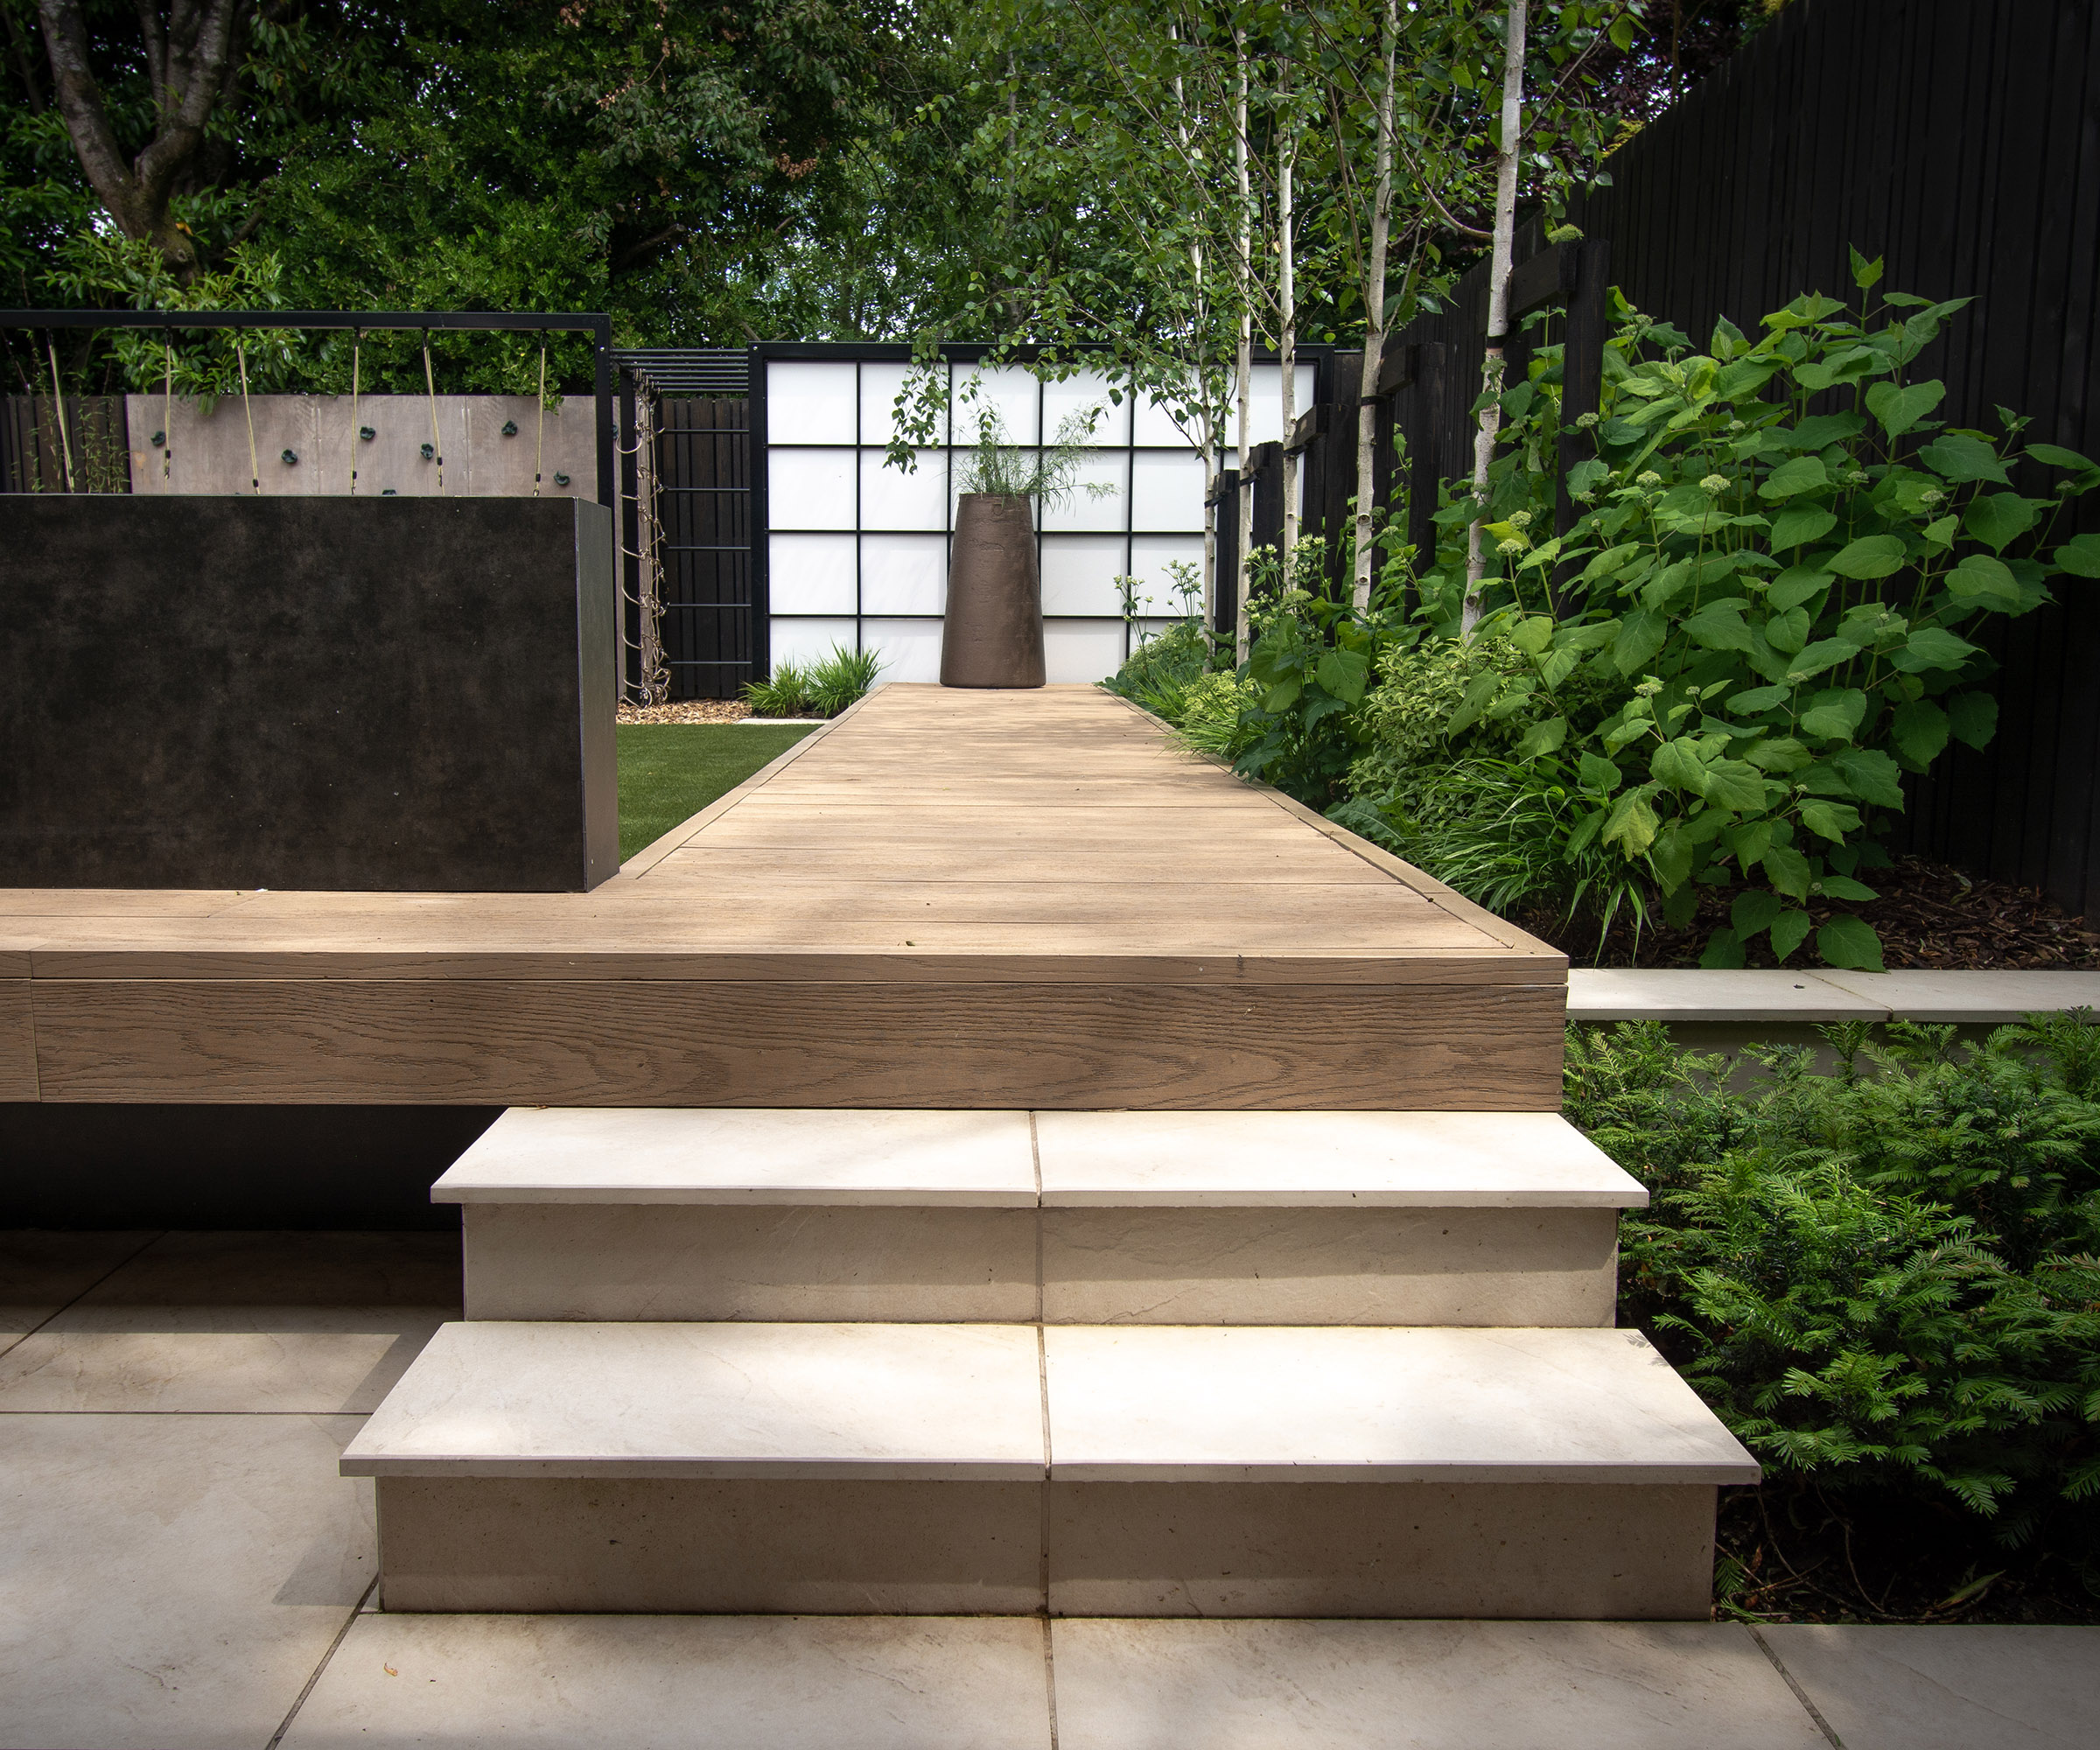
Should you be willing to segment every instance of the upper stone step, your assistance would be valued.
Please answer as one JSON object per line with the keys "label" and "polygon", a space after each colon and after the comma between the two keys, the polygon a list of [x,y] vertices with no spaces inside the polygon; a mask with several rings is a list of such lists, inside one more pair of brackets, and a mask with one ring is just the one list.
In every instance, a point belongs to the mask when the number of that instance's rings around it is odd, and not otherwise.
{"label": "upper stone step", "polygon": [[464,1204],[466,1310],[470,1319],[536,1320],[1600,1326],[1614,1318],[1617,1208],[1646,1201],[1643,1189],[1556,1114],[512,1110],[434,1187],[434,1198]]}
{"label": "upper stone step", "polygon": [[799,1204],[982,1207],[1146,1207],[1626,1208],[1646,1204],[1646,1191],[1557,1113],[1151,1111],[1147,1112],[512,1108],[432,1187],[433,1200],[466,1203]]}

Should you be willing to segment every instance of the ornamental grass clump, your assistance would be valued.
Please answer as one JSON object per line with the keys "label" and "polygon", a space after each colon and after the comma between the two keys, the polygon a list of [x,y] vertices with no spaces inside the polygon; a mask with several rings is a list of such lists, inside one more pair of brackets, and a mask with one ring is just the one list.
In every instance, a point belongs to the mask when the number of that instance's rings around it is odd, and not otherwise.
{"label": "ornamental grass clump", "polygon": [[[1673,927],[1691,920],[1699,885],[1740,886],[1729,926],[1709,939],[1706,964],[1739,966],[1754,938],[1783,963],[1810,934],[1810,902],[1862,903],[1877,896],[1859,876],[1887,864],[1880,842],[1904,803],[1903,774],[1925,771],[1955,741],[1983,747],[1995,731],[1994,662],[1978,640],[1993,620],[2026,614],[2050,599],[2054,579],[2100,578],[2100,536],[2057,535],[2065,505],[2100,484],[2100,467],[2072,451],[2023,440],[2026,421],[2001,409],[1996,434],[1936,421],[1945,385],[1910,374],[1919,355],[1961,305],[1892,292],[1865,312],[1813,293],[1767,317],[1754,342],[1722,319],[1703,354],[1682,333],[1618,304],[1622,324],[1605,351],[1603,412],[1574,423],[1594,450],[1569,478],[1582,512],[1564,536],[1550,536],[1559,436],[1559,349],[1539,348],[1527,378],[1502,395],[1509,450],[1492,469],[1486,533],[1499,563],[1474,638],[1500,636],[1522,660],[1477,668],[1440,724],[1443,757],[1505,756],[1578,801],[1578,819],[1557,842],[1572,859],[1600,847],[1654,894]],[[1467,494],[1438,512],[1445,542],[1419,581],[1430,626],[1412,661],[1460,661],[1465,530],[1482,508]],[[1879,970],[1881,946],[1864,920],[1840,913],[1817,932],[1816,950],[1827,962]],[[1855,279],[1868,294],[1881,268],[1854,255]]]}

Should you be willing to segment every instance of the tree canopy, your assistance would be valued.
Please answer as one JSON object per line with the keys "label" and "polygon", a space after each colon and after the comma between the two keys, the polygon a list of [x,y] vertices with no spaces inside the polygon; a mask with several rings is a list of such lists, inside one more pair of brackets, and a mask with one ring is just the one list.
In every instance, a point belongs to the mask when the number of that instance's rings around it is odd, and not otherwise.
{"label": "tree canopy", "polygon": [[[1167,374],[1177,359],[1228,357],[1243,316],[1257,343],[1362,339],[1386,9],[1380,0],[0,0],[10,66],[0,108],[0,270],[17,304],[610,311],[623,343],[736,345],[769,337],[1114,344],[1138,370]],[[1491,202],[1503,7],[1499,0],[1413,0],[1393,10],[1390,318],[1434,298],[1478,251]],[[1533,0],[1522,197],[1550,204],[1595,173],[1603,151],[1762,17],[1768,0]],[[286,347],[270,368],[340,374],[340,347]],[[476,357],[522,388],[529,346],[481,341]],[[406,369],[407,354],[379,346],[371,368]]]}

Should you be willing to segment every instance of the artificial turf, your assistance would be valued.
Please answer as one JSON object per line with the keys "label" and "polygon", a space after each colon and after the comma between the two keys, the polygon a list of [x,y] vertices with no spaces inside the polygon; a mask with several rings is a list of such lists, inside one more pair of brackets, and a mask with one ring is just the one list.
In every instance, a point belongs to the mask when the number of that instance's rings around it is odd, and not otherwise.
{"label": "artificial turf", "polygon": [[729,724],[621,724],[617,726],[620,855],[623,861],[730,790],[812,732],[808,726],[757,727]]}

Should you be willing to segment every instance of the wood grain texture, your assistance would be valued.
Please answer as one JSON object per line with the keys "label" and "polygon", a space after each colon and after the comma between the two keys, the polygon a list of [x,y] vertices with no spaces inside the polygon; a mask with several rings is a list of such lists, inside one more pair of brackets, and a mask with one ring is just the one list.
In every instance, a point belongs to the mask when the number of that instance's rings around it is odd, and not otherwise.
{"label": "wood grain texture", "polygon": [[37,1059],[30,980],[24,978],[0,979],[0,1101],[34,1101],[39,1097]]}
{"label": "wood grain texture", "polygon": [[1006,696],[900,686],[879,690],[586,894],[266,893],[30,896],[0,915],[0,978],[26,970],[35,1032],[29,1079],[46,1100],[750,1105],[1549,1109],[1558,1106],[1564,958],[1272,791],[1170,745],[1158,723],[1091,687]]}
{"label": "wood grain texture", "polygon": [[1109,1109],[1553,1110],[1558,1109],[1564,989],[1558,981],[1508,986],[1414,985],[1398,990],[1282,984],[1248,988],[1104,984],[740,984],[732,994],[705,981],[38,981],[34,986],[42,1099],[72,1101]]}

